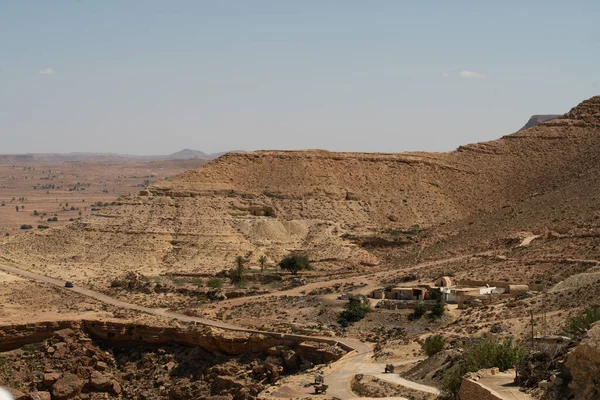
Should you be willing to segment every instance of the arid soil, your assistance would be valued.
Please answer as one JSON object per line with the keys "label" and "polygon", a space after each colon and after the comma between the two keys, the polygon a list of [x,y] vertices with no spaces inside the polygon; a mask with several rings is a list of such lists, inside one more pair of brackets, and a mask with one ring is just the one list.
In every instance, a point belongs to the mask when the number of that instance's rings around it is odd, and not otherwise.
{"label": "arid soil", "polygon": [[85,270],[91,280],[101,281],[121,275],[135,266],[136,271],[149,275],[168,272],[214,272],[230,266],[235,255],[245,255],[256,267],[258,256],[265,254],[272,265],[290,250],[304,250],[319,270],[345,267],[366,268],[395,260],[367,251],[370,244],[391,254],[430,257],[441,252],[464,253],[477,249],[502,248],[504,239],[519,232],[559,231],[573,236],[589,229],[588,210],[593,213],[592,196],[583,196],[577,188],[590,188],[600,144],[597,140],[600,123],[596,114],[600,97],[582,103],[564,116],[492,142],[463,146],[451,153],[414,153],[396,154],[332,153],[323,151],[232,153],[172,179],[160,181],[138,194],[124,196],[91,216],[48,234],[4,243],[3,252],[7,259],[56,275],[67,275],[72,270]]}
{"label": "arid soil", "polygon": [[[600,96],[583,102],[565,115],[493,141],[462,146],[450,153],[367,154],[318,151],[267,151],[228,154],[199,168],[115,198],[108,204],[61,227],[5,237],[0,246],[0,261],[91,288],[124,301],[222,321],[242,327],[288,333],[355,338],[373,344],[375,358],[386,361],[422,355],[419,343],[435,332],[448,338],[448,348],[457,348],[480,334],[526,338],[530,333],[530,311],[534,314],[534,330],[540,334],[561,334],[566,319],[584,307],[597,304],[596,288],[600,274],[598,186],[600,146]],[[451,304],[442,318],[414,317],[411,310],[373,309],[365,318],[346,327],[338,320],[351,295],[366,295],[373,289],[399,283],[410,273],[416,277],[409,284],[427,284],[445,274],[453,279],[530,285],[532,292],[521,298],[499,297],[492,303],[460,310]],[[285,255],[299,250],[308,257],[315,270],[300,272],[301,281],[275,267]],[[423,382],[439,385],[435,371],[450,368],[452,352],[449,359],[433,360],[408,374]],[[242,283],[228,279],[236,255],[248,260]],[[81,301],[74,313],[106,311]],[[15,280],[9,282],[16,292],[37,284]],[[35,307],[19,296],[14,313]],[[295,386],[269,393],[304,393]],[[266,271],[260,271],[259,256],[267,256]],[[372,381],[373,391],[393,392]]]}
{"label": "arid soil", "polygon": [[[177,175],[188,169],[198,167],[207,161],[203,160],[184,160],[141,162],[81,162],[47,163],[40,161],[19,162],[15,160],[4,160],[0,157],[0,235],[4,236],[19,233],[21,225],[32,225],[31,231],[41,232],[47,229],[65,226],[70,222],[97,212],[107,206],[120,196],[139,191],[149,184]],[[39,230],[38,226],[48,227]]]}
{"label": "arid soil", "polygon": [[358,374],[352,382],[352,390],[357,394],[363,397],[378,398],[401,397],[411,400],[434,400],[437,396],[390,383],[379,379],[373,376]]}

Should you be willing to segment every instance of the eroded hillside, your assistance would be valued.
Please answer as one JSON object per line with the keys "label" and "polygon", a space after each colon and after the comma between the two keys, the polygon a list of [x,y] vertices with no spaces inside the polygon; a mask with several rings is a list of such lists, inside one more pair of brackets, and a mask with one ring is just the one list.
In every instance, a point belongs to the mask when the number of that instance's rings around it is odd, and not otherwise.
{"label": "eroded hillside", "polygon": [[324,151],[263,151],[251,153],[230,153],[200,168],[152,186],[136,195],[126,196],[91,216],[67,227],[5,239],[1,253],[9,261],[56,276],[92,281],[106,280],[133,269],[148,274],[178,271],[214,272],[230,266],[235,255],[246,255],[254,264],[260,255],[267,255],[271,264],[292,250],[305,250],[318,269],[376,265],[383,261],[349,239],[409,229],[414,226],[433,227],[453,223],[454,230],[444,233],[445,237],[454,237],[461,221],[504,212],[540,195],[549,200],[532,209],[540,219],[548,208],[557,207],[551,193],[559,193],[570,184],[598,185],[589,175],[596,169],[600,148],[600,96],[582,103],[563,116],[491,142],[468,145],[449,153],[404,153],[400,154],[336,153]]}

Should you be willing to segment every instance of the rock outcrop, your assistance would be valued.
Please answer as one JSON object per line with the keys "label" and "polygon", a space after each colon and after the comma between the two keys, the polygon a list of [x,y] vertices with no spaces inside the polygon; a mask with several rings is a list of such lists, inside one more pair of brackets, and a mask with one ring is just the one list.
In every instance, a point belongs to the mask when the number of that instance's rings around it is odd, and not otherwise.
{"label": "rock outcrop", "polygon": [[[277,382],[283,374],[336,360],[347,352],[332,344],[306,341],[293,336],[287,338],[277,335],[264,335],[242,332],[229,332],[203,327],[174,328],[92,321],[83,321],[55,331],[46,331],[47,339],[34,345],[30,344],[21,350],[8,355],[0,355],[0,365],[10,365],[12,368],[0,368],[0,382],[12,382],[14,393],[21,400],[42,399],[46,400],[50,398],[59,400],[78,399],[96,400],[102,398],[189,399],[222,396],[235,400],[255,398],[266,384]],[[39,327],[52,328],[49,324],[40,324],[38,328],[12,327],[4,332],[19,333],[19,341],[13,340],[13,344],[32,341],[23,339],[25,332],[31,333],[31,338],[40,339]],[[62,325],[58,323],[52,326],[57,329]],[[28,393],[33,387],[37,390]]]}
{"label": "rock outcrop", "polygon": [[574,396],[574,400],[583,400],[600,398],[600,383],[597,378],[600,374],[600,324],[596,322],[587,333],[585,337],[573,351],[567,356],[566,366],[572,377],[569,388]]}
{"label": "rock outcrop", "polygon": [[[600,154],[600,96],[581,103],[563,116],[491,142],[461,146],[451,153],[403,153],[399,154],[337,153],[325,151],[261,151],[250,153],[229,153],[199,168],[156,184],[139,194],[122,197],[102,211],[62,229],[55,229],[43,236],[29,235],[23,239],[8,238],[3,248],[4,256],[28,268],[39,269],[50,275],[66,277],[85,268],[88,278],[99,284],[123,275],[131,265],[154,274],[169,272],[215,272],[229,266],[236,255],[245,254],[255,265],[259,256],[267,255],[270,264],[276,262],[291,251],[303,250],[318,269],[361,268],[378,264],[381,260],[352,238],[402,232],[413,226],[437,226],[518,205],[532,196],[554,190],[578,179],[596,165],[594,161]],[[403,240],[372,242],[398,246],[409,246],[413,236],[400,233]]]}

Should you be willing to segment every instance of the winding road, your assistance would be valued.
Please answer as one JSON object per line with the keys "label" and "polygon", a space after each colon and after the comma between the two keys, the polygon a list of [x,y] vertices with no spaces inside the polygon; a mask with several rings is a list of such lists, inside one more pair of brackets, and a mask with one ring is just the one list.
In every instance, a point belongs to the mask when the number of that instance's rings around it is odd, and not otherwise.
{"label": "winding road", "polygon": [[[294,337],[310,340],[321,340],[329,342],[333,339],[353,349],[353,350],[337,362],[332,370],[326,377],[326,381],[329,387],[328,395],[341,399],[355,399],[359,398],[351,391],[350,385],[352,378],[359,373],[378,372],[377,377],[406,387],[431,393],[439,393],[436,388],[415,383],[401,378],[394,374],[380,374],[382,369],[381,365],[371,363],[373,352],[372,346],[355,339],[307,336],[293,334]],[[89,297],[113,306],[125,309],[134,310],[157,316],[197,323],[226,330],[250,333],[267,334],[278,336],[283,334],[264,331],[252,330],[215,320],[184,315],[163,310],[146,307],[122,301],[93,290],[77,286],[66,289]],[[6,265],[0,264],[0,271],[36,281],[58,286],[64,288],[65,281]]]}

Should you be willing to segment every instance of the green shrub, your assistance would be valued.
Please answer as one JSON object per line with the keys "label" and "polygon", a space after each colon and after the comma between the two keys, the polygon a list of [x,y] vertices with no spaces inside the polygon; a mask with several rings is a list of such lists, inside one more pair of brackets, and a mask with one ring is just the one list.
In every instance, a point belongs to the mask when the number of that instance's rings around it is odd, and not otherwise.
{"label": "green shrub", "polygon": [[49,227],[45,225],[39,225],[36,227],[40,230],[48,229]]}
{"label": "green shrub", "polygon": [[583,314],[579,316],[570,318],[567,321],[567,325],[565,329],[565,334],[568,336],[573,338],[583,336],[590,328],[593,323],[600,320],[600,307],[592,307],[585,310]]}
{"label": "green shrub", "polygon": [[462,376],[469,372],[475,372],[484,369],[497,367],[502,371],[512,368],[520,362],[527,352],[526,348],[520,343],[516,343],[513,338],[507,338],[500,342],[497,338],[491,337],[485,337],[478,340],[474,343],[466,347],[458,364],[453,371],[448,374],[442,385],[442,398],[451,399],[457,399],[458,391],[460,387]]}
{"label": "green shrub", "polygon": [[206,285],[207,287],[215,289],[219,289],[222,288],[223,284],[223,280],[220,278],[214,277],[207,280]]}
{"label": "green shrub", "polygon": [[416,302],[413,308],[413,313],[409,315],[409,320],[415,320],[419,319],[424,315],[425,315],[427,309],[426,308],[423,302]]}
{"label": "green shrub", "polygon": [[353,298],[346,304],[344,312],[343,310],[338,317],[338,322],[342,327],[346,327],[355,322],[362,320],[371,309],[369,303],[364,303],[359,299]]}
{"label": "green shrub", "polygon": [[427,337],[423,344],[422,343],[422,348],[428,357],[430,357],[442,351],[447,341],[443,336],[439,335],[432,335]]}
{"label": "green shrub", "polygon": [[24,224],[20,226],[20,229],[25,230],[32,229],[33,227],[33,226],[28,224]]}
{"label": "green shrub", "polygon": [[436,301],[436,302],[432,309],[430,314],[430,318],[434,319],[437,318],[441,318],[445,312],[445,302],[442,297]]}
{"label": "green shrub", "polygon": [[298,273],[298,271],[305,270],[311,270],[312,268],[308,259],[306,256],[298,254],[287,255],[283,260],[280,261],[279,265],[282,270],[287,270],[294,275]]}

